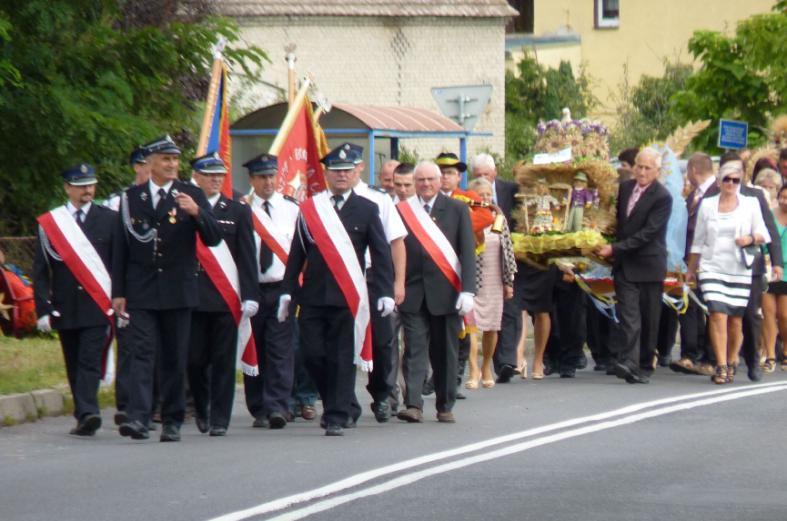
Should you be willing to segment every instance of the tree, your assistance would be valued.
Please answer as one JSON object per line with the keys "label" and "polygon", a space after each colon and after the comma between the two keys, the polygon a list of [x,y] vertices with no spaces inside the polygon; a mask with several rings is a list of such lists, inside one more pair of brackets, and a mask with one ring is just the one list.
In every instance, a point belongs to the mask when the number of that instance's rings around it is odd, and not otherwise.
{"label": "tree", "polygon": [[[787,0],[781,0],[775,3],[772,13],[755,15],[738,23],[734,36],[726,36],[716,31],[696,31],[689,42],[689,50],[701,66],[687,81],[686,88],[676,93],[672,99],[674,104],[672,112],[681,121],[705,119],[717,120],[723,118],[739,119],[749,122],[749,142],[754,147],[766,141],[766,128],[769,118],[787,111],[787,41],[784,37],[787,32]],[[697,139],[698,147],[710,150],[717,145],[718,134],[717,125],[712,125]]]}
{"label": "tree", "polygon": [[[205,95],[212,57],[211,46],[221,35],[233,43],[238,40],[238,27],[229,20],[211,16],[210,2],[163,0],[30,0],[23,2],[0,0],[0,134],[4,137],[0,144],[0,183],[0,234],[31,233],[35,228],[34,217],[63,199],[59,171],[82,160],[96,165],[101,180],[100,189],[102,195],[127,184],[130,176],[126,157],[132,148],[165,132],[173,134],[184,147],[192,146],[199,123],[197,110]],[[229,63],[250,73],[251,66],[260,67],[266,58],[263,51],[255,47],[229,48],[224,51]]]}
{"label": "tree", "polygon": [[569,62],[562,61],[557,69],[548,69],[538,63],[528,54],[517,65],[518,76],[507,70],[505,81],[505,92],[506,162],[511,163],[530,155],[536,139],[535,128],[538,121],[560,118],[563,107],[569,107],[573,116],[577,118],[585,117],[597,102],[590,90],[590,80],[583,70],[576,77]]}

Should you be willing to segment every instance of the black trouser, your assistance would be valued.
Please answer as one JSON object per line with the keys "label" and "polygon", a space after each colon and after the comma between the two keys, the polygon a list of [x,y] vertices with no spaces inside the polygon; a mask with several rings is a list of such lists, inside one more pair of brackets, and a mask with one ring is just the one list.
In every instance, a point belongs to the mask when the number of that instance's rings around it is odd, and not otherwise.
{"label": "black trouser", "polygon": [[493,358],[494,370],[498,375],[503,365],[517,366],[517,354],[516,350],[522,331],[523,326],[522,317],[522,312],[517,303],[519,301],[515,298],[503,300],[503,311],[501,325],[501,329],[498,334],[497,343]]}
{"label": "black trouser", "polygon": [[191,307],[167,310],[151,310],[129,309],[130,320],[127,342],[132,355],[127,412],[129,419],[147,425],[150,419],[152,403],[156,352],[159,352],[159,372],[162,406],[162,423],[180,426],[183,421],[185,409],[185,378],[192,311]]}
{"label": "black trouser", "polygon": [[[685,314],[679,316],[681,345],[681,358],[686,358],[695,363],[707,362],[713,359],[712,352],[707,341],[707,322],[705,313],[693,299],[689,297],[689,304]],[[699,299],[702,299],[702,294],[698,285],[694,292]]]}
{"label": "black trouser", "polygon": [[617,300],[616,311],[620,324],[615,330],[618,338],[614,345],[618,349],[617,358],[620,363],[627,365],[631,368],[651,368],[656,344],[663,289],[663,282],[634,282],[627,280],[622,271],[614,273],[614,284]]}
{"label": "black trouser", "polygon": [[656,348],[657,346],[658,355],[663,358],[671,356],[672,351],[676,340],[679,321],[679,314],[671,307],[662,301],[658,330]]}
{"label": "black trouser", "polygon": [[284,415],[289,411],[289,400],[292,392],[294,376],[294,346],[292,317],[282,323],[277,320],[278,300],[282,293],[280,283],[260,284],[260,307],[258,312],[251,320],[260,369],[260,375],[252,377],[244,374],[244,389],[247,408],[254,418],[265,417],[275,412]]}
{"label": "black trouser", "polygon": [[328,306],[301,306],[298,322],[301,342],[300,347],[303,351],[305,365],[322,399],[324,412],[323,419],[326,425],[345,425],[354,414],[353,403],[357,402],[354,391],[356,371],[354,363],[354,319],[348,308]]}
{"label": "black trouser", "polygon": [[584,346],[587,334],[586,319],[586,313],[582,290],[575,284],[560,280],[555,285],[554,294],[555,304],[550,315],[551,322],[550,335],[547,344],[545,356],[549,361],[551,365],[559,370],[575,369],[582,359]]}
{"label": "black trouser", "polygon": [[[133,360],[133,356],[131,350],[128,345],[128,327],[124,328],[116,328],[117,348],[118,349],[115,382],[116,404],[117,411],[126,411],[130,392],[130,382]],[[152,410],[156,408],[159,404],[160,396],[158,369],[159,361],[158,349],[155,354],[152,405]]]}
{"label": "black trouser", "polygon": [[209,421],[210,426],[228,428],[230,421],[235,391],[235,376],[238,329],[231,312],[207,312],[195,311],[192,315],[189,353],[187,370],[189,386],[194,400],[195,413],[198,417]]}
{"label": "black trouser", "polygon": [[[751,294],[743,318],[742,330],[743,332],[742,352],[745,362],[748,367],[759,367],[759,350],[762,322],[762,316],[760,312],[763,292],[765,288],[765,283],[762,275],[752,275]],[[737,364],[738,360],[728,360],[728,364]]]}
{"label": "black trouser", "polygon": [[109,326],[97,326],[75,329],[65,329],[59,330],[59,336],[66,367],[67,375],[75,406],[74,416],[78,421],[88,414],[100,414],[97,396],[101,377],[103,349],[107,342],[107,337],[109,333]]}
{"label": "black trouser", "polygon": [[608,364],[613,362],[615,357],[614,351],[611,347],[611,341],[613,325],[613,321],[599,311],[588,296],[584,296],[584,305],[586,312],[587,343],[596,364]]}
{"label": "black trouser", "polygon": [[[470,353],[471,333],[468,331],[462,338],[458,339],[457,368],[457,385],[461,385],[467,363]],[[460,326],[460,332],[461,330],[461,324]]]}
{"label": "black trouser", "polygon": [[[373,350],[373,370],[370,374],[366,388],[374,402],[384,402],[390,394],[396,382],[396,365],[398,361],[398,353],[394,346],[394,325],[392,316],[382,317],[377,308],[377,302],[380,296],[369,290],[371,310],[371,323]],[[372,269],[367,271],[367,281],[371,281]]]}
{"label": "black trouser", "polygon": [[305,367],[303,351],[300,346],[300,337],[297,324],[294,320],[288,319],[293,333],[294,361],[294,374],[293,387],[290,402],[290,409],[293,414],[296,412],[296,407],[309,406],[314,407],[317,399],[317,390],[311,379]]}
{"label": "black trouser", "polygon": [[404,400],[407,407],[423,409],[422,389],[428,369],[428,362],[431,362],[436,399],[437,412],[450,412],[454,406],[457,391],[458,339],[462,318],[457,314],[442,315],[436,316],[429,313],[424,300],[421,310],[415,313],[400,312],[403,322],[405,345],[402,368],[406,384]]}

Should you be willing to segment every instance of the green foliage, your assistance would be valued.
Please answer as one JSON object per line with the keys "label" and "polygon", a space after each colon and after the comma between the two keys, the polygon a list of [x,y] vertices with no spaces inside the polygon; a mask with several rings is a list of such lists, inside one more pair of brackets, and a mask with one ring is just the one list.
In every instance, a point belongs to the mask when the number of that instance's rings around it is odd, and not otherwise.
{"label": "green foliage", "polygon": [[[787,111],[787,42],[784,37],[787,32],[787,2],[781,0],[776,2],[772,13],[755,15],[739,23],[733,36],[726,36],[716,31],[696,31],[689,42],[689,50],[701,65],[699,69],[687,82],[686,88],[672,97],[674,115],[681,120],[713,119],[727,118],[743,120],[749,122],[749,142],[751,146],[758,146],[766,140],[766,126],[770,117]],[[712,124],[698,139],[699,146],[709,151],[715,149],[718,136],[718,127]]]}
{"label": "green foliage", "polygon": [[685,88],[688,79],[692,73],[692,66],[687,64],[665,62],[665,73],[660,77],[643,75],[636,86],[630,86],[628,79],[628,67],[624,64],[624,80],[620,87],[617,108],[618,119],[610,138],[610,147],[613,155],[625,148],[642,146],[655,140],[663,140],[681,125],[682,121],[671,109],[673,105],[671,99],[674,94]]}
{"label": "green foliage", "polygon": [[505,81],[505,95],[506,161],[510,163],[529,155],[536,140],[535,127],[538,121],[561,118],[562,108],[569,107],[574,118],[583,118],[598,102],[591,93],[590,79],[582,68],[576,77],[569,62],[562,61],[557,69],[548,69],[541,65],[532,56],[526,55],[517,65],[517,75],[507,70]]}
{"label": "green foliage", "polygon": [[418,163],[421,159],[421,158],[418,152],[415,148],[410,149],[403,144],[399,144],[398,159],[401,163],[409,163],[414,165]]}
{"label": "green foliage", "polygon": [[[131,176],[126,158],[133,147],[164,133],[172,133],[185,148],[194,145],[199,127],[198,107],[205,96],[212,59],[211,47],[221,35],[233,43],[239,40],[238,26],[228,20],[209,16],[207,7],[202,14],[186,10],[189,2],[149,0],[130,2],[119,0],[30,0],[23,2],[0,0],[0,134],[0,154],[4,158],[0,165],[0,235],[30,233],[34,228],[34,217],[64,199],[59,174],[63,168],[82,161],[93,163],[99,171],[101,196],[127,184]],[[260,67],[267,57],[258,47],[229,48],[224,51],[230,66],[238,66],[250,73],[250,67]],[[138,15],[144,7],[154,15],[143,21]]]}

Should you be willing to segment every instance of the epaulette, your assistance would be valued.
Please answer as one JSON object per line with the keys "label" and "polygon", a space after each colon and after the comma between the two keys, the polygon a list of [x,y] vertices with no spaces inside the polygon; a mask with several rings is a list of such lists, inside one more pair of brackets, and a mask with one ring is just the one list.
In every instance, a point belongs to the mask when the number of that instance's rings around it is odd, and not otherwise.
{"label": "epaulette", "polygon": [[296,199],[289,195],[284,194],[283,197],[284,199],[293,203],[297,205],[299,205],[299,203]]}
{"label": "epaulette", "polygon": [[380,187],[372,185],[368,185],[369,189],[371,189],[384,194],[387,195],[388,195],[387,191],[384,189]]}

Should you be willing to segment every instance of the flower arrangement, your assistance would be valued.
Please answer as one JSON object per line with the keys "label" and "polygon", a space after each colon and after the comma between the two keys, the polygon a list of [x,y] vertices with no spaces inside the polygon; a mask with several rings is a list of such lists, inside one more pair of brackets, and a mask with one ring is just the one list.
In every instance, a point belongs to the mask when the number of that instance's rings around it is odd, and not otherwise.
{"label": "flower arrangement", "polygon": [[602,123],[585,119],[570,119],[566,120],[551,120],[547,122],[539,122],[536,129],[538,137],[534,148],[541,152],[554,153],[571,146],[573,155],[576,159],[597,159],[606,161],[609,159],[608,130]]}

